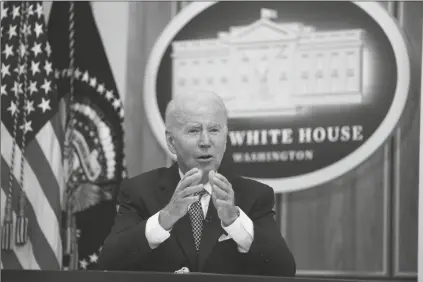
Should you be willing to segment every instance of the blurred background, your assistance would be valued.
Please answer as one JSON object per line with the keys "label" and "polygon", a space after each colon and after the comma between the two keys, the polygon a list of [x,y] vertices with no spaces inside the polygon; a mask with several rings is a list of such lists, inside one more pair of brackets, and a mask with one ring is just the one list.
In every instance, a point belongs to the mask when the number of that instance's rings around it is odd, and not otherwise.
{"label": "blurred background", "polygon": [[[44,225],[37,195],[21,196],[18,187],[11,201],[15,226],[19,215],[21,198],[34,207],[27,212],[29,239],[32,245],[24,250],[12,243],[7,248],[7,234],[2,236],[2,268],[53,269],[94,269],[104,238],[110,230],[115,212],[114,197],[121,180],[161,166],[168,166],[172,161],[159,144],[147,119],[144,104],[144,79],[148,58],[155,42],[166,26],[182,10],[191,4],[187,1],[147,2],[92,2],[85,7],[74,5],[75,34],[74,61],[69,53],[72,43],[67,29],[60,30],[58,26],[69,19],[69,6],[55,7],[52,2],[42,2],[46,33],[53,51],[52,58],[59,98],[69,103],[58,102],[56,109],[68,109],[70,101],[76,105],[74,115],[59,118],[62,124],[69,122],[81,137],[79,142],[62,146],[64,153],[68,147],[78,152],[62,156],[75,159],[64,174],[75,178],[71,189],[58,181],[58,194],[59,204],[54,205],[48,191],[42,188],[52,208],[60,236],[48,235],[53,229]],[[396,129],[381,147],[369,158],[356,168],[336,179],[312,189],[276,194],[276,219],[281,231],[296,259],[298,276],[417,280],[419,147],[420,90],[417,86],[410,91],[405,110]],[[410,42],[415,66],[413,74],[420,78],[421,71],[423,2],[380,1],[379,2],[398,23]],[[12,167],[10,156],[3,156],[5,139],[2,128],[2,213],[7,206],[10,184],[8,172],[3,173],[3,165]],[[90,127],[97,128],[107,127],[97,135],[99,140],[106,140],[98,154],[104,157],[97,163],[88,159],[98,144],[92,141],[96,136],[90,134]],[[88,70],[85,84],[71,86],[65,68],[73,63],[81,68],[81,74],[75,74],[75,80],[84,82],[84,70]],[[2,53],[6,47],[3,39],[10,39],[2,8]],[[78,93],[93,91],[105,95],[88,101]],[[49,246],[52,256],[38,254],[37,244]],[[19,160],[14,165],[16,186],[20,179]],[[10,105],[4,104],[2,89],[2,123]],[[113,155],[105,150],[110,142],[115,150]],[[7,222],[6,213],[2,216],[3,234]],[[12,5],[5,18],[14,18]],[[26,143],[16,134],[17,143]],[[16,235],[14,227],[10,229],[13,239]],[[100,86],[100,80],[105,84],[105,91]],[[4,52],[2,62],[9,59]],[[77,161],[83,155],[87,161]],[[82,203],[77,199],[91,199]],[[111,94],[107,99],[107,88]],[[9,126],[17,122],[12,119]],[[32,34],[25,40],[32,40]],[[39,239],[36,230],[41,234]]]}

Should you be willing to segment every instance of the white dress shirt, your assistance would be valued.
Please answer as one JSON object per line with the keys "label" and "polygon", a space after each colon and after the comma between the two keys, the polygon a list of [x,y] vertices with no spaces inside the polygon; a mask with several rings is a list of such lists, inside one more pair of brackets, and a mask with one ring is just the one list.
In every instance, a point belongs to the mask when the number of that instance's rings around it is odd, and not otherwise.
{"label": "white dress shirt", "polygon": [[[252,220],[237,206],[240,213],[239,217],[230,225],[226,227],[221,223],[222,228],[228,233],[228,236],[236,242],[238,247],[238,251],[242,253],[247,253],[249,250],[253,241],[254,235],[254,228]],[[155,249],[157,247],[163,242],[170,237],[170,230],[166,231],[159,223],[159,211],[148,219],[146,224],[145,235],[151,249]],[[201,198],[201,202],[204,218],[206,218],[212,191],[210,183],[206,183],[203,188],[207,191]],[[183,174],[179,172],[182,179]]]}

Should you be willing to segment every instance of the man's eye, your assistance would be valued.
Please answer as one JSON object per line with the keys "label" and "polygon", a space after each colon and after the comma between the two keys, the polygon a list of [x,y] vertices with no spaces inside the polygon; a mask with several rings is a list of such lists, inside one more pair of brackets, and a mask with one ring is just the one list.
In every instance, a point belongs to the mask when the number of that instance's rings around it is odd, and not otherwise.
{"label": "man's eye", "polygon": [[219,132],[219,129],[215,128],[210,130],[212,131],[211,132],[215,133]]}
{"label": "man's eye", "polygon": [[191,129],[187,132],[192,133],[197,133],[198,131],[198,129]]}

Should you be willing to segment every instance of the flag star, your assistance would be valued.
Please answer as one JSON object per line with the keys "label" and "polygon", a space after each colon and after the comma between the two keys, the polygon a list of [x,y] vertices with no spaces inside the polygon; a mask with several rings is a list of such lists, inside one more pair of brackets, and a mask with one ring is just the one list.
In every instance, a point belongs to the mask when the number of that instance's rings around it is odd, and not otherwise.
{"label": "flag star", "polygon": [[46,46],[45,49],[47,53],[47,56],[50,57],[51,53],[51,47],[49,43],[50,42],[46,42]]}
{"label": "flag star", "polygon": [[39,62],[37,63],[36,64],[33,60],[31,63],[31,67],[32,75],[35,75],[35,73],[40,72],[39,67]]}
{"label": "flag star", "polygon": [[46,95],[50,90],[51,92],[51,81],[49,81],[46,79],[44,79],[44,84],[40,87],[43,89],[44,89]]}
{"label": "flag star", "polygon": [[41,4],[39,3],[38,2],[36,12],[38,16],[39,19],[43,14],[43,8]]}
{"label": "flag star", "polygon": [[42,24],[35,23],[34,31],[36,34],[37,39],[42,32],[43,34],[43,29],[41,28],[43,28]]}
{"label": "flag star", "polygon": [[71,77],[73,73],[73,69],[72,68],[68,68],[67,71],[67,76],[70,77]]}
{"label": "flag star", "polygon": [[113,97],[113,91],[106,91],[106,95],[105,95],[107,100],[111,100]]}
{"label": "flag star", "polygon": [[9,35],[9,41],[13,36],[17,36],[16,29],[17,26],[15,25],[11,25],[10,24],[8,33]]}
{"label": "flag star", "polygon": [[87,269],[86,268],[88,264],[86,260],[84,259],[79,261],[80,265],[83,269]]}
{"label": "flag star", "polygon": [[97,90],[101,95],[105,90],[104,84],[99,84]]}
{"label": "flag star", "polygon": [[96,78],[91,78],[90,81],[90,86],[95,87],[96,87],[97,83],[97,82]]}
{"label": "flag star", "polygon": [[120,109],[119,114],[120,118],[124,118],[124,111],[122,107],[121,110]]}
{"label": "flag star", "polygon": [[51,110],[50,104],[49,106],[50,101],[49,99],[45,100],[46,99],[42,98],[42,102],[37,106],[40,108],[41,108],[43,113],[48,110]]}
{"label": "flag star", "polygon": [[58,79],[60,78],[60,70],[56,69],[55,72],[55,78]]}
{"label": "flag star", "polygon": [[1,95],[6,95],[7,97],[7,93],[6,86],[5,84],[3,85],[1,85]]}
{"label": "flag star", "polygon": [[15,17],[19,17],[20,15],[19,11],[20,7],[21,6],[14,6],[13,9],[12,14],[13,12],[13,19],[15,19]]}
{"label": "flag star", "polygon": [[52,63],[48,61],[45,62],[44,70],[45,70],[48,76],[50,73],[51,72],[53,72],[52,67]]}
{"label": "flag star", "polygon": [[24,133],[27,133],[29,131],[33,131],[32,126],[31,128],[32,122],[33,121],[28,121],[26,122],[24,123],[26,124],[19,126],[21,127],[19,128],[24,130]]}
{"label": "flag star", "polygon": [[88,70],[87,72],[86,70],[83,76],[82,81],[88,82],[89,78]]}
{"label": "flag star", "polygon": [[98,257],[95,253],[89,256],[91,264],[92,263],[97,263],[98,259]]}
{"label": "flag star", "polygon": [[20,75],[26,73],[26,66],[24,65],[20,65],[18,66],[13,70]]}
{"label": "flag star", "polygon": [[6,57],[6,60],[9,56],[13,56],[14,54],[13,49],[13,45],[9,45],[7,44],[6,43],[5,48],[2,53],[4,53]]}
{"label": "flag star", "polygon": [[30,34],[31,36],[31,26],[28,24],[24,24],[24,26],[23,30],[24,34],[29,36]]}
{"label": "flag star", "polygon": [[28,116],[31,112],[35,111],[34,106],[33,108],[33,103],[35,102],[27,100],[25,105],[24,108],[27,112]]}
{"label": "flag star", "polygon": [[1,71],[1,75],[3,79],[6,75],[9,75],[10,77],[10,73],[9,69],[10,65],[5,65],[3,62],[2,64]]}
{"label": "flag star", "polygon": [[115,99],[113,102],[113,106],[115,109],[119,108],[121,103],[119,99]]}
{"label": "flag star", "polygon": [[28,8],[27,12],[29,16],[34,15],[33,6],[33,4],[31,4]]}
{"label": "flag star", "polygon": [[21,93],[23,93],[22,88],[22,83],[19,83],[15,81],[12,90],[15,94],[15,96]]}
{"label": "flag star", "polygon": [[35,41],[34,44],[32,48],[31,49],[33,53],[34,51],[34,57],[38,56],[37,55],[42,53],[41,47],[41,43],[38,43],[38,45]]}
{"label": "flag star", "polygon": [[29,87],[28,85],[28,89],[30,93],[31,96],[35,91],[36,93],[38,90],[36,84],[37,86],[37,81],[31,81]]}
{"label": "flag star", "polygon": [[11,116],[15,116],[14,115],[17,110],[17,108],[14,102],[12,100],[8,109],[7,107],[7,111],[10,111],[11,115]]}
{"label": "flag star", "polygon": [[20,44],[19,49],[19,53],[22,58],[26,53],[27,55],[27,49],[25,45],[26,44],[21,43],[23,44]]}
{"label": "flag star", "polygon": [[[1,20],[5,18],[6,16],[7,18],[8,9],[10,8],[3,8],[2,6],[1,13]],[[3,6],[3,1],[2,4]]]}
{"label": "flag star", "polygon": [[80,70],[78,69],[80,68],[76,68],[76,70],[74,72],[74,76],[76,79],[80,79],[79,78],[81,75],[82,74]]}

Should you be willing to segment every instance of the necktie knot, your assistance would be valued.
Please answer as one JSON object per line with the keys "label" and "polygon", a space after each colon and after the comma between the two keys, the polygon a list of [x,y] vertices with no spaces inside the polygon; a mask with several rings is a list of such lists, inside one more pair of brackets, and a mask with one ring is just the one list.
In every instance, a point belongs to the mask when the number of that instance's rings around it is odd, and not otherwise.
{"label": "necktie knot", "polygon": [[194,196],[200,196],[200,200],[201,198],[204,194],[208,193],[205,189],[201,189],[203,190],[194,193]]}

